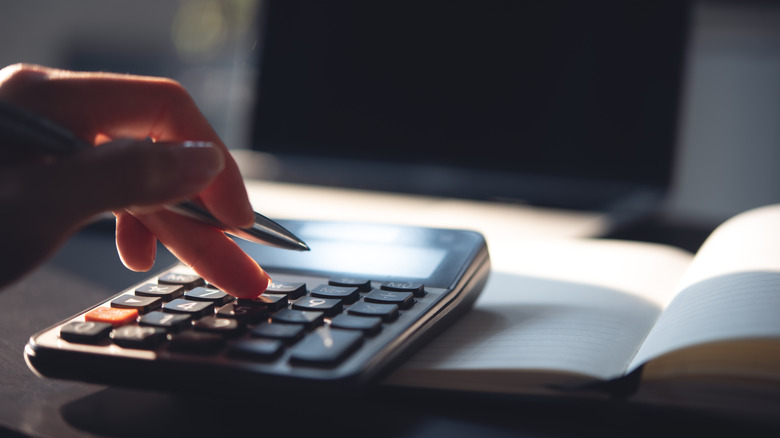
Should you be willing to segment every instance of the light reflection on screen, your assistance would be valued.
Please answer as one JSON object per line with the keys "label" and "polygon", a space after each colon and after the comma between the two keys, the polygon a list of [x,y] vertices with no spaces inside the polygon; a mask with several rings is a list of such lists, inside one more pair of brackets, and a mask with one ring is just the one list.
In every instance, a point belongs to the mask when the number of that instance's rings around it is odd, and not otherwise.
{"label": "light reflection on screen", "polygon": [[275,252],[271,260],[257,259],[265,267],[279,266],[292,266],[319,271],[347,273],[373,278],[396,277],[425,279],[431,276],[444,258],[446,254],[446,250],[437,248],[342,242],[314,241],[307,242],[311,248],[310,252],[301,253],[291,252]]}
{"label": "light reflection on screen", "polygon": [[[300,235],[305,235],[307,239],[315,240],[313,239],[333,240],[334,236],[338,236],[339,241],[369,242],[374,243],[383,243],[388,244],[396,241],[402,232],[397,226],[386,226],[373,224],[369,225],[364,225],[351,223],[347,224],[321,223],[311,223],[303,226],[299,232]],[[407,234],[414,231],[406,230]]]}

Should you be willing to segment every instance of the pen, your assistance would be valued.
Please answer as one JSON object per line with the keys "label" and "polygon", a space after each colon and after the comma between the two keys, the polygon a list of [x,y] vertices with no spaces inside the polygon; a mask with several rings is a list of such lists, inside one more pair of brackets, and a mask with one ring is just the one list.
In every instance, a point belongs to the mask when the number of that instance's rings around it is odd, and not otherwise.
{"label": "pen", "polygon": [[[0,101],[0,149],[16,148],[22,145],[26,148],[36,148],[36,152],[57,156],[67,155],[90,146],[67,130],[51,121],[16,107]],[[221,223],[204,207],[192,201],[186,201],[175,205],[165,205],[167,209],[184,216],[192,218],[220,229],[227,233],[249,241],[291,250],[306,251],[310,250],[306,243],[279,224],[255,211],[255,222],[250,228],[234,228]]]}

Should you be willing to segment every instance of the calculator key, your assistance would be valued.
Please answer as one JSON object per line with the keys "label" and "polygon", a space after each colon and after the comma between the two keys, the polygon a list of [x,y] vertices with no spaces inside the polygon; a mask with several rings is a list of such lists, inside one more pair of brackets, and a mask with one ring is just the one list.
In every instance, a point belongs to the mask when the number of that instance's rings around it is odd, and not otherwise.
{"label": "calculator key", "polygon": [[293,300],[298,298],[302,296],[306,293],[306,283],[273,282],[267,287],[266,292],[274,294],[279,294],[286,295],[288,299]]}
{"label": "calculator key", "polygon": [[186,290],[205,285],[204,279],[199,276],[192,274],[174,273],[168,273],[164,274],[158,278],[158,284],[175,285],[183,286]]}
{"label": "calculator key", "polygon": [[135,309],[141,314],[146,313],[159,308],[162,306],[162,301],[160,298],[129,295],[130,294],[125,294],[118,297],[111,302],[111,307],[126,309]]}
{"label": "calculator key", "polygon": [[173,332],[177,332],[183,329],[191,326],[191,316],[187,314],[183,314],[167,313],[159,311],[155,311],[141,316],[139,321],[139,325],[157,327]]}
{"label": "calculator key", "polygon": [[332,319],[331,323],[331,327],[335,328],[351,330],[359,330],[369,336],[374,335],[380,332],[382,325],[382,319],[379,317],[375,317],[359,316],[347,314],[341,314]]}
{"label": "calculator key", "polygon": [[78,321],[65,324],[60,330],[60,337],[67,341],[76,343],[93,344],[99,343],[108,339],[110,333],[113,328],[112,324],[103,322],[87,321]]}
{"label": "calculator key", "polygon": [[106,307],[98,307],[85,314],[85,320],[88,321],[109,323],[114,326],[118,326],[130,323],[131,322],[135,322],[138,317],[138,311],[135,309],[125,309]]}
{"label": "calculator key", "polygon": [[288,299],[286,295],[278,294],[272,294],[264,293],[259,296],[251,299],[240,299],[236,302],[240,305],[251,305],[263,307],[273,312],[287,307],[288,303]]}
{"label": "calculator key", "polygon": [[171,335],[168,348],[172,351],[202,354],[210,354],[218,351],[225,345],[225,338],[218,334],[188,330],[177,334]]}
{"label": "calculator key", "polygon": [[292,304],[292,308],[296,310],[308,311],[323,312],[325,316],[332,316],[338,314],[343,310],[343,306],[341,300],[337,299],[330,299],[307,296],[298,299]]}
{"label": "calculator key", "polygon": [[221,290],[217,289],[202,287],[197,287],[185,292],[184,297],[186,299],[201,301],[207,301],[215,303],[217,305],[222,305],[234,300],[234,298]]}
{"label": "calculator key", "polygon": [[172,301],[164,304],[162,309],[164,312],[177,313],[181,313],[190,315],[193,317],[200,317],[213,314],[214,310],[214,305],[212,302],[202,301],[196,301],[181,299],[176,299]]}
{"label": "calculator key", "polygon": [[390,291],[384,290],[379,290],[375,289],[365,295],[363,299],[368,302],[390,304],[396,304],[402,309],[406,309],[412,306],[414,303],[413,293],[411,292]]}
{"label": "calculator key", "polygon": [[417,297],[425,296],[425,291],[423,283],[411,282],[402,282],[392,281],[390,282],[385,282],[381,284],[380,289],[392,291],[411,292]]}
{"label": "calculator key", "polygon": [[149,284],[148,284],[145,284],[135,290],[135,294],[139,296],[154,297],[158,297],[165,301],[169,301],[181,297],[184,293],[184,287],[180,285]]}
{"label": "calculator key", "polygon": [[380,317],[383,321],[387,322],[395,320],[398,316],[398,306],[394,304],[389,304],[371,303],[363,301],[359,301],[348,308],[348,314],[359,316],[369,316]]}
{"label": "calculator key", "polygon": [[289,309],[284,309],[274,314],[271,319],[272,323],[276,323],[297,324],[301,325],[307,329],[311,329],[323,323],[324,319],[324,314],[320,312],[305,311]]}
{"label": "calculator key", "polygon": [[221,318],[214,316],[208,316],[192,322],[195,330],[207,332],[216,333],[227,335],[237,335],[243,330],[243,326],[235,319]]}
{"label": "calculator key", "polygon": [[357,287],[348,287],[328,285],[319,285],[311,290],[310,295],[312,297],[341,299],[345,303],[352,303],[358,300],[360,296],[359,291]]}
{"label": "calculator key", "polygon": [[371,281],[368,279],[342,277],[329,278],[328,284],[332,286],[343,287],[356,288],[360,292],[369,292],[372,288]]}
{"label": "calculator key", "polygon": [[146,349],[154,348],[161,344],[166,338],[166,331],[160,328],[148,326],[130,325],[126,325],[121,327],[116,328],[110,336],[115,344],[125,348]]}
{"label": "calculator key", "polygon": [[243,324],[258,322],[268,317],[268,310],[262,306],[241,304],[237,302],[233,302],[219,308],[217,312],[217,317],[227,318],[231,318],[236,320]]}
{"label": "calculator key", "polygon": [[305,328],[301,325],[295,324],[271,323],[266,322],[258,325],[250,331],[250,336],[260,338],[277,339],[287,344],[291,344],[302,338],[305,332]]}
{"label": "calculator key", "polygon": [[342,361],[350,354],[356,350],[362,343],[362,336],[360,332],[356,331],[333,329],[327,327],[321,327],[307,336],[290,350],[291,355],[290,359],[292,363],[320,366],[330,366],[335,365]]}
{"label": "calculator key", "polygon": [[276,358],[281,354],[284,349],[284,345],[281,341],[269,339],[247,339],[236,342],[230,349],[229,354],[246,358],[258,360],[271,360]]}

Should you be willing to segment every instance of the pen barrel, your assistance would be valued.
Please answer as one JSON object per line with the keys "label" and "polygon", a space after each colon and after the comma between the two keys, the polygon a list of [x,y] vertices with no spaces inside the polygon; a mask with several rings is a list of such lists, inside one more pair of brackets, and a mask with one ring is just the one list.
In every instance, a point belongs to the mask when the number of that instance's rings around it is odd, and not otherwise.
{"label": "pen barrel", "polygon": [[212,226],[237,237],[253,242],[291,250],[308,251],[309,247],[292,233],[277,223],[255,211],[255,222],[251,228],[237,228],[227,227],[214,217],[206,208],[192,201],[186,201],[179,204],[165,206],[170,210],[184,216],[189,217]]}

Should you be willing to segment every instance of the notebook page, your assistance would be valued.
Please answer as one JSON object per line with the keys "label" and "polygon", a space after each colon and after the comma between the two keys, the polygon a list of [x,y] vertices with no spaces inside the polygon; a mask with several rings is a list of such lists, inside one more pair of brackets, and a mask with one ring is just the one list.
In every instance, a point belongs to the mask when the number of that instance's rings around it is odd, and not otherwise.
{"label": "notebook page", "polygon": [[665,353],[688,346],[709,342],[746,338],[780,337],[780,239],[780,205],[753,210],[737,216],[716,229],[700,250],[678,288],[680,292],[661,317],[632,363],[632,368]]}
{"label": "notebook page", "polygon": [[403,384],[404,375],[412,378],[415,370],[471,370],[481,372],[493,370],[539,370],[579,374],[602,379],[620,376],[660,313],[670,291],[690,261],[691,255],[682,251],[652,244],[590,240],[558,239],[560,240],[516,241],[511,247],[499,248],[491,247],[491,253],[502,261],[500,265],[506,267],[507,256],[515,261],[514,270],[494,272],[474,309],[428,345],[404,365],[390,381]]}

